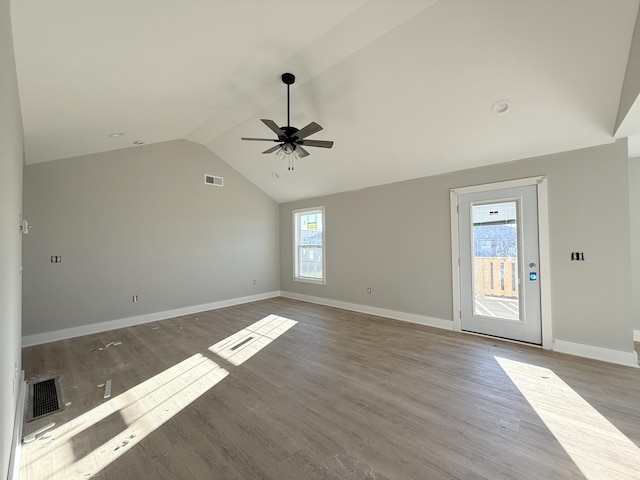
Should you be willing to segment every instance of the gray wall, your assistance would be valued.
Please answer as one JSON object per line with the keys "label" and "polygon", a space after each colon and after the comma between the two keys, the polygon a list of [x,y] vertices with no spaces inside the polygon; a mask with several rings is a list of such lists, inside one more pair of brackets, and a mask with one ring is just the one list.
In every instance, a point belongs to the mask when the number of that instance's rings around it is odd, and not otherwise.
{"label": "gray wall", "polygon": [[634,322],[634,330],[640,330],[640,158],[633,158],[629,160],[629,186],[631,229],[631,257],[632,279],[632,311]]}
{"label": "gray wall", "polygon": [[0,478],[7,478],[17,400],[17,394],[21,364],[21,278],[19,269],[21,264],[21,235],[19,229],[22,202],[23,136],[14,57],[9,0],[0,0],[0,322],[2,329],[0,342]]}
{"label": "gray wall", "polygon": [[[443,319],[452,321],[452,288],[449,192],[451,188],[543,175],[548,177],[549,198],[552,302],[554,338],[566,341],[629,352],[633,352],[629,253],[630,249],[628,167],[626,140],[614,144],[365,189],[280,205],[281,237],[281,290],[291,292]],[[291,210],[314,205],[326,205],[327,286],[320,286],[292,281],[292,251]],[[571,250],[584,251],[586,262],[570,262]],[[368,286],[374,290],[372,294],[365,293]]]}
{"label": "gray wall", "polygon": [[[248,296],[279,289],[278,205],[205,147],[188,141],[169,142],[26,166],[24,177],[24,209],[34,228],[24,241],[24,334],[29,335]],[[204,184],[205,173],[224,177],[224,188]],[[62,264],[50,264],[51,255],[62,255]],[[132,303],[132,295],[139,295],[139,304]]]}

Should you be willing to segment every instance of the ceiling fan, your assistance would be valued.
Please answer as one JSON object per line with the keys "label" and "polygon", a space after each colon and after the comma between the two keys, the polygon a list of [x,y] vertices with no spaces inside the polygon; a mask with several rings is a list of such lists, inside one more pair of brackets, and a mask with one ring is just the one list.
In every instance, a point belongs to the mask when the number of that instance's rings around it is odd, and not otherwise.
{"label": "ceiling fan", "polygon": [[282,156],[289,157],[289,170],[293,170],[293,158],[302,158],[311,154],[304,147],[311,147],[332,148],[334,141],[316,140],[306,138],[322,130],[322,127],[313,121],[301,129],[299,129],[290,125],[290,87],[295,81],[295,76],[290,73],[284,73],[281,78],[283,83],[287,85],[287,126],[279,127],[273,120],[265,119],[260,120],[279,137],[276,139],[252,138],[243,137],[240,139],[251,141],[266,141],[279,143],[261,153],[265,154],[276,153]]}

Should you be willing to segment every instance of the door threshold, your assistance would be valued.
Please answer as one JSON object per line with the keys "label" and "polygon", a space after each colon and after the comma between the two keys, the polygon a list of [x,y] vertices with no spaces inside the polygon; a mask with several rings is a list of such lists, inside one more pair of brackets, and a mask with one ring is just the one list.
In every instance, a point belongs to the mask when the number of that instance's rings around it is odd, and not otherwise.
{"label": "door threshold", "polygon": [[532,343],[508,338],[491,335],[488,334],[475,332],[467,330],[460,330],[461,334],[462,333],[473,335],[490,339],[505,341],[505,342],[528,346],[542,349],[543,348],[541,344]]}

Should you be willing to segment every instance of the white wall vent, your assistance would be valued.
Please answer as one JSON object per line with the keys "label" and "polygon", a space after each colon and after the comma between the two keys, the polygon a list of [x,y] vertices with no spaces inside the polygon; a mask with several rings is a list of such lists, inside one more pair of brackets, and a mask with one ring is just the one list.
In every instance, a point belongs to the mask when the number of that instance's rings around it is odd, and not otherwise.
{"label": "white wall vent", "polygon": [[205,183],[211,185],[223,187],[223,177],[221,177],[205,174]]}

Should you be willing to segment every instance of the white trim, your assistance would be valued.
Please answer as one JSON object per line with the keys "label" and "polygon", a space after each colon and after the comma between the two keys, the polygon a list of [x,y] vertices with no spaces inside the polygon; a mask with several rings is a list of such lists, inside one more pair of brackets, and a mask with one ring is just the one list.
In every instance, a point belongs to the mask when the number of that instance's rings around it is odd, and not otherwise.
{"label": "white trim", "polygon": [[553,330],[551,300],[551,260],[550,251],[549,218],[548,187],[546,177],[540,177],[538,183],[537,194],[538,202],[538,223],[540,275],[541,314],[542,328],[542,348],[550,350],[553,346]]}
{"label": "white trim", "polygon": [[417,324],[448,330],[453,330],[453,322],[446,320],[398,311],[390,310],[359,304],[306,295],[290,292],[282,291],[281,296],[287,298],[344,309],[357,312],[394,319]]}
{"label": "white trim", "polygon": [[459,261],[460,253],[458,223],[458,195],[535,185],[537,186],[538,222],[539,249],[541,300],[542,349],[551,349],[553,345],[550,274],[550,257],[548,201],[547,179],[543,176],[526,178],[466,187],[454,188],[450,190],[451,231],[452,259],[453,315],[453,329],[461,332],[461,321],[460,317],[461,301]]}
{"label": "white trim", "polygon": [[633,335],[634,342],[640,342],[640,330],[634,330]]}
{"label": "white trim", "polygon": [[555,339],[553,351],[560,353],[568,354],[592,359],[621,365],[638,368],[638,356],[636,352],[627,352],[588,345],[575,343]]}
{"label": "white trim", "polygon": [[293,280],[295,282],[305,283],[319,285],[326,285],[324,278],[322,279],[316,279],[308,277],[294,277]]}
{"label": "white trim", "polygon": [[25,373],[23,369],[20,376],[20,382],[17,400],[11,449],[8,474],[7,480],[18,480],[19,476],[20,465],[21,445],[23,421],[25,405],[26,384],[25,379]]}
{"label": "white trim", "polygon": [[451,192],[457,195],[466,194],[477,193],[502,189],[515,188],[525,186],[536,185],[547,178],[543,176],[539,176],[537,177],[532,177],[486,184],[463,187],[455,188],[451,189]]}
{"label": "white trim", "polygon": [[461,314],[460,279],[460,257],[459,234],[459,225],[458,216],[459,212],[458,193],[452,189],[450,192],[450,216],[451,220],[452,272],[453,315],[453,330],[461,332]]}
{"label": "white trim", "polygon": [[65,329],[24,336],[22,338],[22,346],[26,347],[60,340],[113,330],[146,323],[207,311],[281,296],[279,291],[265,293],[219,301],[211,303],[198,305],[176,309],[103,322]]}

